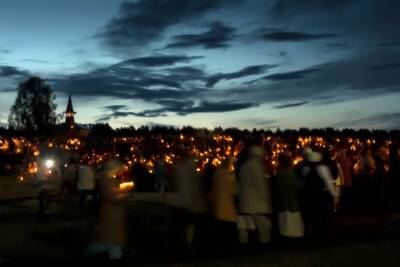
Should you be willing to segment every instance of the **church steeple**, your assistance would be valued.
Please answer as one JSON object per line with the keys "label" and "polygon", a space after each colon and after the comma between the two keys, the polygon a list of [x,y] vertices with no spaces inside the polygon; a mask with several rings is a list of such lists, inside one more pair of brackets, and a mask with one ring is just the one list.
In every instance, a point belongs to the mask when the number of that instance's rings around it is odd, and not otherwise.
{"label": "church steeple", "polygon": [[71,94],[69,94],[69,97],[67,107],[65,112],[65,122],[69,130],[70,129],[74,129],[75,125],[74,118],[74,116],[76,113],[73,108],[71,96]]}

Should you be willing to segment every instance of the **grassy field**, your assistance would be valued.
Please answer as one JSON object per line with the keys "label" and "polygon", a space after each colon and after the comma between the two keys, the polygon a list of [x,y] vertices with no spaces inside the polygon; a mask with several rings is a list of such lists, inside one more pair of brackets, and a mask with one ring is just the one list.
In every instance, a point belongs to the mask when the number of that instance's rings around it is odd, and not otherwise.
{"label": "grassy field", "polygon": [[[157,203],[147,202],[132,202],[128,204],[129,215],[129,247],[126,260],[121,263],[122,267],[133,264],[137,266],[304,266],[399,266],[400,260],[400,226],[397,220],[382,226],[371,219],[338,218],[335,223],[333,238],[328,242],[323,243],[302,241],[293,244],[276,242],[266,247],[239,248],[225,254],[210,250],[206,247],[195,251],[185,249],[180,234],[180,226],[179,221],[175,221],[173,211],[167,207]],[[0,206],[0,261],[32,261],[55,260],[59,264],[67,263],[71,260],[82,260],[81,254],[86,244],[91,240],[94,227],[96,223],[96,216],[94,212],[84,211],[78,211],[76,199],[59,199],[51,205],[50,214],[46,219],[41,219],[36,215],[37,203],[32,200],[18,202]]]}
{"label": "grassy field", "polygon": [[[308,266],[400,266],[400,218],[396,213],[383,225],[372,218],[338,217],[334,223],[331,238],[328,242],[316,242],[300,241],[296,243],[284,243],[276,242],[265,247],[238,248],[226,253],[212,250],[206,245],[195,250],[188,250],[183,244],[181,221],[177,219],[175,210],[161,203],[140,200],[136,197],[127,203],[129,228],[128,235],[129,242],[125,260],[118,265],[125,266],[277,266],[281,267]],[[54,197],[50,209],[50,214],[44,219],[37,215],[38,206],[35,199],[9,200],[15,197],[35,197],[35,192],[29,183],[18,183],[16,177],[9,177],[2,180],[0,203],[0,262],[19,261],[40,262],[44,260],[54,260],[59,265],[69,265],[70,261],[81,261],[84,248],[93,239],[98,217],[92,208],[81,211],[78,207],[77,197]]]}

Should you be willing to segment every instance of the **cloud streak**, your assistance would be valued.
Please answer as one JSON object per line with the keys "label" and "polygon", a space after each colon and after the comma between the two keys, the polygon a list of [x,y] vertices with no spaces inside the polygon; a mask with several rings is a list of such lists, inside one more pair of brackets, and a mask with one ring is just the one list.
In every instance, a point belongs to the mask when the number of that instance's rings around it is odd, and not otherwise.
{"label": "cloud streak", "polygon": [[298,32],[284,31],[280,31],[278,32],[272,32],[263,34],[262,37],[264,40],[278,42],[300,42],[317,40],[321,39],[325,39],[334,38],[339,36],[338,34],[330,33],[312,33]]}
{"label": "cloud streak", "polygon": [[106,114],[101,116],[97,121],[106,121],[112,118],[117,118],[130,116],[145,117],[150,118],[167,116],[167,114],[171,112],[176,114],[182,116],[195,113],[220,113],[240,110],[258,106],[259,105],[254,103],[248,102],[240,102],[224,101],[216,102],[202,101],[197,105],[194,101],[164,100],[157,103],[163,107],[155,109],[150,109],[139,112],[127,111],[120,111],[126,108],[126,106],[107,106],[103,108],[112,111],[110,114]]}
{"label": "cloud streak", "polygon": [[16,67],[12,66],[10,66],[0,65],[0,77],[26,77],[31,74],[28,71],[22,70]]}
{"label": "cloud streak", "polygon": [[173,42],[166,45],[166,48],[179,48],[202,47],[208,49],[223,48],[228,47],[230,41],[234,38],[235,28],[227,26],[220,22],[216,22],[210,25],[209,24],[209,29],[205,32],[198,34],[185,34],[177,35],[173,36]]}
{"label": "cloud streak", "polygon": [[201,56],[195,56],[173,55],[156,55],[158,56],[153,56],[141,57],[123,61],[115,65],[115,66],[122,67],[137,66],[142,67],[154,67],[172,65],[179,63],[188,63],[192,61],[192,60],[204,58]]}
{"label": "cloud streak", "polygon": [[302,106],[309,103],[309,101],[302,101],[300,102],[290,103],[286,104],[278,105],[273,108],[277,109],[284,109],[289,108]]}
{"label": "cloud streak", "polygon": [[212,87],[220,81],[223,80],[230,80],[255,75],[263,74],[269,69],[276,67],[278,65],[255,65],[253,66],[249,66],[242,69],[238,71],[229,73],[220,73],[209,76],[206,80],[206,84],[208,87]]}
{"label": "cloud streak", "polygon": [[314,73],[318,72],[322,70],[321,68],[309,68],[311,69],[306,69],[302,70],[287,72],[271,74],[264,77],[262,79],[266,80],[275,81],[292,80],[295,79],[299,79],[303,78],[308,75]]}

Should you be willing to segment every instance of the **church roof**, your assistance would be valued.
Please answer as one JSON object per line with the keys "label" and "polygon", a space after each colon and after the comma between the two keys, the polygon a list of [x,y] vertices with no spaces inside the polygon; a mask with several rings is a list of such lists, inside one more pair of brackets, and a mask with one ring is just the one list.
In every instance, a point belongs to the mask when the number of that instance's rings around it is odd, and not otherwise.
{"label": "church roof", "polygon": [[71,94],[69,94],[69,97],[66,111],[64,112],[67,113],[75,113],[73,109],[72,101],[71,96]]}

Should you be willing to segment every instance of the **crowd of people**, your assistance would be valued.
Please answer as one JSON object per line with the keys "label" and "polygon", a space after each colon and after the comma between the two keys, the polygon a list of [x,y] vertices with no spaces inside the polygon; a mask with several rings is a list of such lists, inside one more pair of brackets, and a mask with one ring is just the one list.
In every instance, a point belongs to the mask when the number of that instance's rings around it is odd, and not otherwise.
{"label": "crowd of people", "polygon": [[[335,213],[348,213],[365,212],[383,222],[386,213],[398,208],[399,169],[400,150],[394,147],[390,152],[387,146],[378,144],[373,151],[370,146],[356,156],[346,148],[330,151],[307,147],[302,150],[302,161],[296,162],[290,150],[280,153],[275,168],[271,170],[265,160],[265,149],[262,145],[254,143],[242,149],[236,159],[227,156],[218,167],[210,165],[200,172],[195,157],[189,150],[182,148],[169,173],[161,160],[155,162],[152,185],[148,186],[140,178],[149,173],[138,164],[129,168],[117,159],[111,159],[103,163],[99,169],[94,169],[87,161],[72,159],[50,175],[60,175],[59,194],[73,194],[78,196],[80,209],[85,209],[88,195],[92,198],[93,207],[99,207],[100,222],[104,230],[99,241],[88,247],[88,252],[108,251],[111,258],[121,258],[122,248],[126,241],[126,213],[122,203],[129,198],[128,190],[120,187],[121,183],[134,177],[138,187],[136,191],[154,191],[164,195],[174,196],[174,201],[168,202],[168,197],[164,198],[169,205],[179,210],[179,218],[184,224],[183,230],[187,247],[195,246],[200,232],[201,223],[213,221],[208,231],[211,241],[210,245],[226,249],[237,244],[268,243],[275,238],[282,239],[297,239],[302,238],[323,239],[328,237],[331,224]],[[35,176],[41,213],[46,213],[49,185],[46,181],[49,176],[48,170],[39,168]]]}

